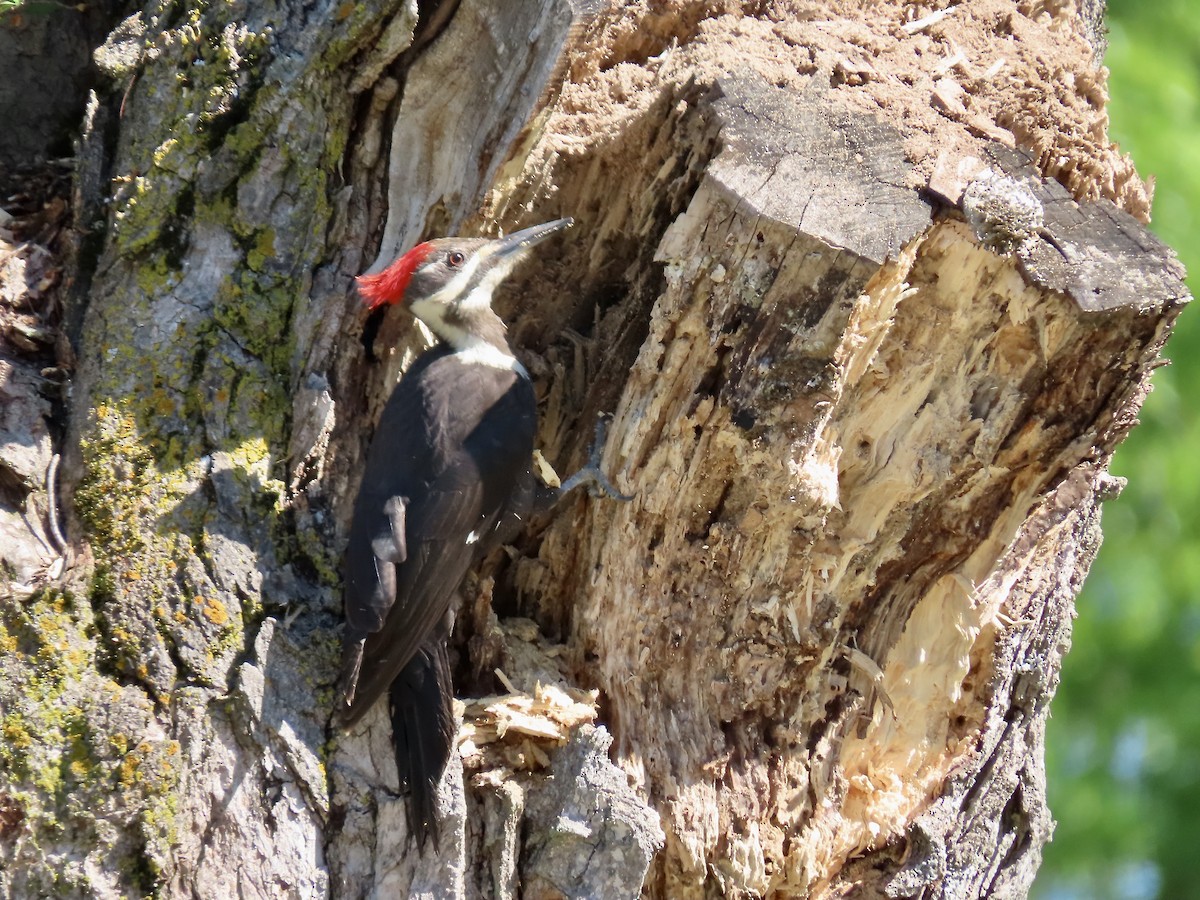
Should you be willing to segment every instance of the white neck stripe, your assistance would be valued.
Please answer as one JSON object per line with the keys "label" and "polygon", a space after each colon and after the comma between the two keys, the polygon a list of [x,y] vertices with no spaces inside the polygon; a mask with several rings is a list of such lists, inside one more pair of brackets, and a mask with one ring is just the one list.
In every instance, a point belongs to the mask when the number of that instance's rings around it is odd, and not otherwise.
{"label": "white neck stripe", "polygon": [[505,370],[511,370],[528,380],[529,374],[522,364],[514,357],[495,346],[485,341],[477,341],[461,347],[455,351],[455,355],[464,363],[484,365],[490,367]]}

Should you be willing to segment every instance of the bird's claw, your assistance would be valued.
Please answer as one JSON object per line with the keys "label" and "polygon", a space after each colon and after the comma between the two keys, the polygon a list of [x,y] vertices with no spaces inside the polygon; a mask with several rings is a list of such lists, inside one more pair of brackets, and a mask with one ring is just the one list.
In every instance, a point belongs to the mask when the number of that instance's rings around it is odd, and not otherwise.
{"label": "bird's claw", "polygon": [[633,494],[624,494],[615,487],[601,469],[600,460],[606,440],[608,416],[601,416],[597,420],[587,465],[563,482],[559,492],[561,497],[578,486],[586,485],[590,496],[594,498],[606,498],[627,502],[633,499]]}
{"label": "bird's claw", "polygon": [[594,498],[606,498],[627,502],[633,500],[633,495],[621,493],[611,482],[600,469],[589,464],[569,478],[562,486],[561,493],[565,494],[576,487],[586,485],[590,496]]}

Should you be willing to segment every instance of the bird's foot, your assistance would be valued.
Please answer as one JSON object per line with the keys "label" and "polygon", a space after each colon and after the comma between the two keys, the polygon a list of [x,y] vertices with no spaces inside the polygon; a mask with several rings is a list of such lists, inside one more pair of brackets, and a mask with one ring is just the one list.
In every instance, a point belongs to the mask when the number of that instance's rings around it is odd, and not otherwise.
{"label": "bird's foot", "polygon": [[568,478],[559,489],[559,496],[564,496],[574,488],[586,485],[590,496],[597,498],[605,497],[625,502],[631,501],[634,495],[621,493],[611,482],[601,469],[600,460],[606,440],[609,416],[601,416],[597,420],[592,444],[587,465]]}

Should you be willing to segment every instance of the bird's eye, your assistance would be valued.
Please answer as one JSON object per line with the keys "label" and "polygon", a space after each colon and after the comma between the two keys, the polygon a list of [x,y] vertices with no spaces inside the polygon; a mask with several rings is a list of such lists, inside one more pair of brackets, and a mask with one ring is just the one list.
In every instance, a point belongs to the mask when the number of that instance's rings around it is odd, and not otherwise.
{"label": "bird's eye", "polygon": [[446,262],[449,267],[456,268],[461,266],[465,259],[464,254],[458,251],[452,251],[447,255]]}

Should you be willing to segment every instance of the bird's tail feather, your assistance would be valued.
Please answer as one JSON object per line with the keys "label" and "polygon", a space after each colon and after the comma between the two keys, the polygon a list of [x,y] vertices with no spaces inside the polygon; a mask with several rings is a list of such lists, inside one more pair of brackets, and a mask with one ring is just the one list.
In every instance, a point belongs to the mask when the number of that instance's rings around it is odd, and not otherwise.
{"label": "bird's tail feather", "polygon": [[389,688],[389,705],[397,767],[401,787],[409,791],[408,816],[409,831],[416,835],[423,850],[429,836],[433,838],[435,851],[438,851],[438,824],[435,807],[436,791],[450,754],[455,732],[452,702],[452,683],[447,648],[444,639],[428,641],[413,657]]}

